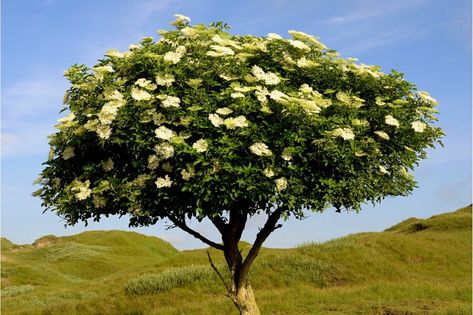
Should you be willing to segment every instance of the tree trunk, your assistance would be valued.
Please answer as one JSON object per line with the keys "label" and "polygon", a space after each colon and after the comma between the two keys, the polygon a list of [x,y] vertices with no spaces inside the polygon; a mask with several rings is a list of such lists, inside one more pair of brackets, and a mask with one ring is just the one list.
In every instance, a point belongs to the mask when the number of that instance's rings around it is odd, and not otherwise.
{"label": "tree trunk", "polygon": [[255,299],[253,291],[249,283],[238,289],[232,297],[231,297],[235,305],[239,310],[241,315],[261,315]]}

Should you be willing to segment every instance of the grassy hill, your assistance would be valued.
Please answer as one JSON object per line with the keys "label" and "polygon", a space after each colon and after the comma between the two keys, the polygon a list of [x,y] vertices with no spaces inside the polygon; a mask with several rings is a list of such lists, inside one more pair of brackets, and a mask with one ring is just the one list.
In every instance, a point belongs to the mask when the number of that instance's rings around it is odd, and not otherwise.
{"label": "grassy hill", "polygon": [[[471,235],[472,215],[471,206],[427,219],[409,219],[380,233],[361,233],[322,243],[307,244],[291,249],[263,249],[252,270],[251,279],[262,314],[379,314],[388,315],[431,314],[471,314],[471,262],[472,252]],[[66,237],[44,236],[31,245],[16,245],[4,238],[1,239],[2,314],[237,314],[232,304],[224,294],[224,288],[207,264],[206,249],[179,251],[160,239],[124,231],[94,231]],[[224,269],[222,256],[218,252],[211,250],[215,263]]]}

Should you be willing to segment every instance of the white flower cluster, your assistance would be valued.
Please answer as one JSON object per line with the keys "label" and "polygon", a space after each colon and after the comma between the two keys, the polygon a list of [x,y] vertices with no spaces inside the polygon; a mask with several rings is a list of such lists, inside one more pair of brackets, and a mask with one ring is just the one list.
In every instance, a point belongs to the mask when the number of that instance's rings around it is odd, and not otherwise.
{"label": "white flower cluster", "polygon": [[184,46],[178,46],[175,51],[170,51],[165,53],[164,56],[164,60],[170,62],[174,64],[177,64],[185,54],[186,52],[186,47]]}
{"label": "white flower cluster", "polygon": [[143,101],[150,100],[152,97],[152,95],[145,90],[135,87],[133,87],[131,91],[131,94],[132,98],[138,101]]}
{"label": "white flower cluster", "polygon": [[289,44],[294,47],[304,51],[309,52],[311,50],[309,46],[303,42],[298,40],[289,40]]}
{"label": "white flower cluster", "polygon": [[270,167],[266,167],[263,171],[263,173],[266,177],[270,178],[274,176],[275,176],[275,174],[274,170]]}
{"label": "white flower cluster", "polygon": [[103,139],[108,139],[111,134],[111,130],[110,126],[114,119],[115,119],[118,112],[119,108],[126,104],[123,94],[116,90],[105,93],[105,99],[109,101],[103,106],[101,110],[98,114],[98,121],[93,120],[89,121],[86,127],[91,130],[95,130],[99,137]]}
{"label": "white flower cluster", "polygon": [[281,156],[283,160],[288,161],[292,160],[292,158],[293,158],[289,148],[285,148],[282,153]]}
{"label": "white flower cluster", "polygon": [[385,140],[390,140],[390,138],[388,134],[386,132],[382,131],[375,131],[374,133],[381,138]]}
{"label": "white flower cluster", "polygon": [[164,160],[170,158],[174,156],[174,152],[175,152],[173,145],[169,143],[165,142],[160,144],[159,144],[154,147],[154,150],[159,158],[161,159],[159,160]]}
{"label": "white flower cluster", "polygon": [[74,149],[71,147],[66,147],[63,152],[62,155],[63,159],[66,160],[67,160],[75,156]]}
{"label": "white flower cluster", "polygon": [[156,186],[158,189],[166,187],[171,187],[171,186],[173,182],[168,175],[165,175],[165,177],[158,177],[156,181],[155,182]]}
{"label": "white flower cluster", "polygon": [[224,108],[220,108],[216,110],[216,113],[222,115],[222,116],[226,116],[232,113],[233,111],[230,109],[226,107],[222,107]]}
{"label": "white flower cluster", "polygon": [[[240,115],[240,116],[234,118],[230,117],[225,119],[221,118],[218,114],[209,114],[208,118],[215,127],[219,127],[220,125],[224,125],[229,129],[241,128],[248,127],[249,123],[245,116]],[[220,112],[229,113],[231,113],[227,111],[229,111],[233,112],[229,109],[227,108],[220,108],[222,109],[217,110],[217,112],[220,110]]]}
{"label": "white flower cluster", "polygon": [[209,47],[213,50],[208,51],[206,54],[206,55],[214,57],[229,56],[234,55],[235,53],[231,48],[223,46],[217,45],[212,45]]}
{"label": "white flower cluster", "polygon": [[427,102],[432,104],[433,105],[437,105],[437,100],[432,97],[431,97],[429,93],[425,91],[419,91],[418,94],[421,99]]}
{"label": "white flower cluster", "polygon": [[165,95],[163,98],[161,105],[165,108],[174,107],[180,107],[180,99],[177,97]]}
{"label": "white flower cluster", "polygon": [[171,130],[164,126],[159,126],[155,131],[155,133],[156,137],[157,137],[164,140],[169,140],[175,135],[174,131]]}
{"label": "white flower cluster", "polygon": [[261,142],[256,142],[249,147],[249,148],[252,153],[258,156],[272,156],[272,152],[265,143]]}
{"label": "white flower cluster", "polygon": [[161,86],[170,87],[175,80],[175,78],[173,75],[169,74],[166,74],[162,75],[157,75],[155,78],[157,85]]}
{"label": "white flower cluster", "polygon": [[90,182],[91,181],[87,180],[84,182],[82,182],[78,180],[74,180],[71,184],[71,190],[75,195],[76,199],[80,201],[86,199],[90,196],[92,191],[89,187],[90,186]]}
{"label": "white flower cluster", "polygon": [[322,43],[318,40],[318,38],[300,31],[291,30],[287,32],[294,38],[292,39],[302,41],[309,42],[315,45],[318,49],[323,50],[328,48]]}
{"label": "white flower cluster", "polygon": [[240,116],[233,118],[226,118],[223,123],[228,129],[231,129],[248,127],[248,121],[245,116],[240,115]]}
{"label": "white flower cluster", "polygon": [[411,123],[411,126],[414,131],[420,133],[424,132],[427,126],[426,124],[420,121],[415,121]]}
{"label": "white flower cluster", "polygon": [[391,115],[386,115],[385,118],[385,123],[388,125],[394,126],[399,128],[399,121],[396,119]]}
{"label": "white flower cluster", "polygon": [[387,175],[391,174],[389,173],[391,172],[387,171],[385,167],[381,165],[378,165],[379,170],[382,174]]}
{"label": "white flower cluster", "polygon": [[139,78],[135,83],[135,85],[137,85],[146,90],[152,91],[156,89],[157,88],[156,84],[152,83],[151,81],[144,78]]}
{"label": "white flower cluster", "polygon": [[262,81],[267,85],[276,85],[280,83],[280,79],[279,78],[275,73],[269,72],[265,72],[263,69],[256,65],[254,65],[251,70],[251,71],[253,75],[258,81]]}
{"label": "white flower cluster", "polygon": [[181,175],[183,180],[187,181],[195,175],[195,170],[192,168],[186,168],[188,169],[181,170]]}
{"label": "white flower cluster", "polygon": [[284,177],[282,177],[275,180],[274,181],[276,186],[276,190],[279,192],[283,191],[283,190],[287,189],[288,185],[287,179]]}
{"label": "white flower cluster", "polygon": [[175,14],[174,17],[175,17],[175,21],[172,22],[171,25],[179,27],[179,26],[183,26],[188,24],[192,20],[188,17],[180,14]]}
{"label": "white flower cluster", "polygon": [[197,152],[202,153],[208,150],[208,142],[206,140],[202,139],[198,140],[191,146],[197,151]]}
{"label": "white flower cluster", "polygon": [[350,128],[338,128],[332,131],[332,135],[336,137],[340,137],[344,140],[352,140],[355,138],[355,134],[353,132]]}

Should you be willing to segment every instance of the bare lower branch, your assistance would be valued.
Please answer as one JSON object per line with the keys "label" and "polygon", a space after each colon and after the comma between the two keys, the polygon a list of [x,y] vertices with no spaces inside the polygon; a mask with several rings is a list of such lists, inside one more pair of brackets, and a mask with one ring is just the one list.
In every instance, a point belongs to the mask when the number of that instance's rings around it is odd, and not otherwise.
{"label": "bare lower branch", "polygon": [[208,259],[212,268],[218,276],[222,282],[225,287],[229,296],[230,295],[232,294],[231,288],[226,282],[224,278],[221,274],[218,269],[214,264],[212,260],[209,252],[207,250]]}
{"label": "bare lower branch", "polygon": [[182,230],[188,233],[210,246],[219,250],[224,250],[224,246],[221,244],[216,243],[208,239],[196,231],[192,229],[186,225],[185,221],[182,221],[177,218],[173,216],[168,216],[170,220],[174,223],[174,225],[178,227]]}

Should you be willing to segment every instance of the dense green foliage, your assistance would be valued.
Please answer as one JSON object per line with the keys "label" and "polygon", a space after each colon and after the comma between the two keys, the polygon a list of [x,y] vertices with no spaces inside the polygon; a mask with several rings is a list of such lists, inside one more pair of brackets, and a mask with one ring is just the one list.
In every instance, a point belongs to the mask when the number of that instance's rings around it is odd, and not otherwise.
{"label": "dense green foliage", "polygon": [[[409,219],[381,233],[365,233],[352,235],[320,244],[305,244],[293,249],[263,249],[252,271],[257,299],[264,314],[396,314],[471,314],[471,221],[471,207],[440,215],[425,220]],[[114,231],[103,232],[99,231],[64,237],[57,237],[54,242],[36,242],[36,246],[28,245],[15,245],[2,238],[2,252],[2,314],[196,314],[236,314],[233,304],[221,293],[221,284],[215,275],[211,275],[205,250],[176,251],[168,244],[158,239],[137,234]],[[125,289],[132,279],[161,280],[165,274],[169,283],[184,283],[183,287],[173,287],[155,294],[129,294]],[[103,249],[100,257],[85,250],[81,262],[72,256],[62,255],[60,259],[49,259],[53,253],[63,252],[69,246],[76,251],[78,246]],[[209,270],[209,278],[196,277],[196,282],[188,281],[195,271]],[[218,266],[223,264],[223,258],[211,250]],[[427,228],[416,229],[418,222]]]}
{"label": "dense green foliage", "polygon": [[276,207],[284,206],[283,216],[303,216],[302,210],[322,211],[330,206],[358,210],[362,201],[376,202],[387,196],[406,195],[415,187],[415,181],[408,172],[443,133],[433,126],[436,102],[427,92],[419,91],[398,72],[382,73],[379,67],[358,64],[355,59],[343,59],[313,36],[290,30],[291,40],[272,33],[265,37],[230,35],[224,23],[190,26],[188,18],[178,15],[173,31],[160,31],[160,39],[145,38],[126,52],[111,50],[93,68],[75,64],[64,74],[72,84],[64,99],[67,116],[59,121],[57,132],[50,137],[51,153],[39,180],[42,187],[36,194],[42,198],[44,207],[54,211],[71,224],[114,214],[129,215],[131,225],[152,224],[165,217],[225,217],[234,209],[244,210],[247,217],[261,211],[269,213]]}

